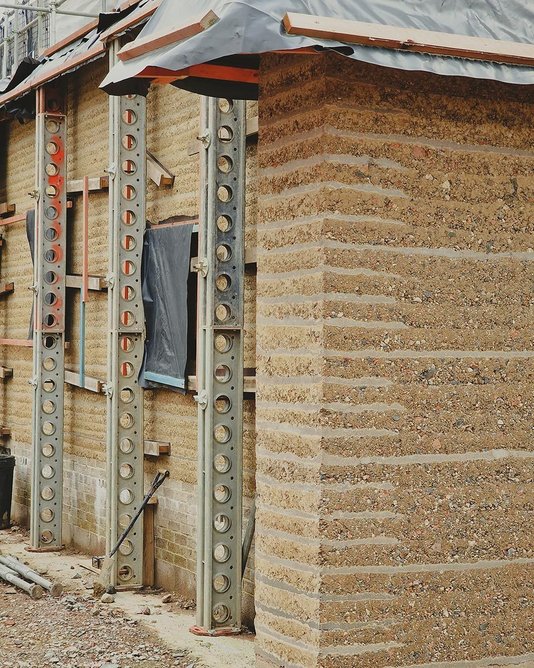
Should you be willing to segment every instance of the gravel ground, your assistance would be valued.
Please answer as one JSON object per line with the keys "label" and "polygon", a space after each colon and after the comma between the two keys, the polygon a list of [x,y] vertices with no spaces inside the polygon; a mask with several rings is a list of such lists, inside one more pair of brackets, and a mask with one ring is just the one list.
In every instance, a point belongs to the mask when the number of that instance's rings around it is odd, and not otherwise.
{"label": "gravel ground", "polygon": [[195,668],[200,665],[185,651],[172,650],[164,646],[148,628],[125,615],[122,611],[96,601],[89,595],[66,594],[59,598],[48,596],[36,601],[1,582],[0,589],[0,668],[134,668],[138,666],[149,668]]}

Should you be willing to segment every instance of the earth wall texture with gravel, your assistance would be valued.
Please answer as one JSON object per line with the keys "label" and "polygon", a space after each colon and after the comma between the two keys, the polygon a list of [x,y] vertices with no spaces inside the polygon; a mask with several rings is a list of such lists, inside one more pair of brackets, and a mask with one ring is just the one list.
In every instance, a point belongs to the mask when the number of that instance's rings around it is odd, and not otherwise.
{"label": "earth wall texture with gravel", "polygon": [[264,57],[260,74],[258,266],[257,285],[257,478],[259,499],[256,549],[257,667],[385,668],[391,666],[466,668],[534,662],[532,513],[533,507],[533,364],[534,88],[396,71],[360,64],[338,55]]}

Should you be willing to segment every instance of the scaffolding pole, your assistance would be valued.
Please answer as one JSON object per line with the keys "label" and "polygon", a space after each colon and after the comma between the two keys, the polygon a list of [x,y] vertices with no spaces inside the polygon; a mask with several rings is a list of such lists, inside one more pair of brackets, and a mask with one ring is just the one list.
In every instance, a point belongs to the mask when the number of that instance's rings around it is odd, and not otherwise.
{"label": "scaffolding pole", "polygon": [[203,105],[202,209],[200,228],[198,352],[197,374],[199,381],[197,400],[199,407],[199,490],[198,499],[197,632],[211,634],[239,632],[241,628],[242,516],[243,368],[244,302],[244,233],[246,110],[244,102],[224,99],[205,98]]}
{"label": "scaffolding pole", "polygon": [[31,513],[31,549],[60,549],[62,545],[63,456],[65,316],[66,273],[66,216],[67,212],[66,173],[66,116],[64,92],[58,87],[50,86],[37,89],[36,153],[37,157],[37,178],[36,187],[38,199],[36,210],[34,288],[34,347],[33,450],[33,475]]}
{"label": "scaffolding pole", "polygon": [[[106,387],[108,399],[108,436],[107,440],[108,484],[107,551],[109,552],[142,503],[144,496],[144,427],[143,392],[137,383],[144,352],[144,316],[141,285],[141,267],[143,240],[146,223],[146,103],[145,97],[132,95],[121,97],[110,97],[110,183],[108,307],[109,311],[108,380]],[[112,582],[117,588],[143,585],[143,523],[139,522],[134,528],[117,552]],[[115,41],[110,48],[110,65],[115,64],[118,45]]]}

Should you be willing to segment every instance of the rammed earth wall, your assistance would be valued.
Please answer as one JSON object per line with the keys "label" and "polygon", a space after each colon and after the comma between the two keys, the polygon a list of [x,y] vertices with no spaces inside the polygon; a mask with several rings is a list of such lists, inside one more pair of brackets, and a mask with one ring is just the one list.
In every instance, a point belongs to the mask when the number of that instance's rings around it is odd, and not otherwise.
{"label": "rammed earth wall", "polygon": [[383,668],[390,666],[474,667],[534,661],[532,630],[532,435],[534,227],[533,91],[525,88],[387,70],[333,56],[264,56],[261,67],[257,308],[257,448],[259,501],[256,556],[257,667]]}

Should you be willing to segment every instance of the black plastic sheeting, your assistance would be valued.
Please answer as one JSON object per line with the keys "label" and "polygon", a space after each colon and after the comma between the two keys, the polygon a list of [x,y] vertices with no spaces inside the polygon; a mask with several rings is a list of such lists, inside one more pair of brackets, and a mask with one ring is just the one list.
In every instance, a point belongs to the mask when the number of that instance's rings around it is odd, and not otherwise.
{"label": "black plastic sheeting", "polygon": [[[287,12],[292,12],[470,36],[528,43],[534,43],[534,2],[520,0],[196,0],[163,0],[159,8],[139,35],[139,39],[167,32],[169,26],[175,26],[179,15],[181,25],[187,25],[212,9],[219,17],[219,22],[200,34],[115,66],[101,85],[110,94],[125,93],[129,86],[135,91],[135,77],[149,66],[175,71],[241,54],[255,54],[317,46],[332,49],[344,48],[342,53],[356,60],[401,70],[429,72],[442,75],[492,80],[515,84],[534,84],[534,68],[456,58],[345,44],[335,41],[287,35],[280,22]],[[173,85],[204,93],[210,92],[207,82],[189,78]],[[244,86],[242,97],[257,97],[257,86]],[[226,95],[235,95],[230,82],[226,87]]]}
{"label": "black plastic sheeting", "polygon": [[0,94],[3,94],[13,89],[25,80],[29,76],[32,74],[35,69],[39,66],[41,61],[31,57],[25,57],[18,65],[15,71],[11,77],[6,79],[0,80]]}
{"label": "black plastic sheeting", "polygon": [[[26,233],[30,250],[32,265],[33,266],[35,261],[34,257],[35,249],[35,209],[27,210],[26,217]],[[30,319],[30,323],[29,330],[28,339],[31,339],[33,336],[33,322],[34,312],[32,307]]]}
{"label": "black plastic sheeting", "polygon": [[190,274],[191,247],[193,224],[182,224],[165,227],[153,226],[145,234],[142,265],[142,293],[145,313],[146,331],[145,354],[139,378],[139,385],[145,389],[164,387],[169,387],[180,392],[186,392],[186,371],[189,351],[188,340],[188,282]]}

